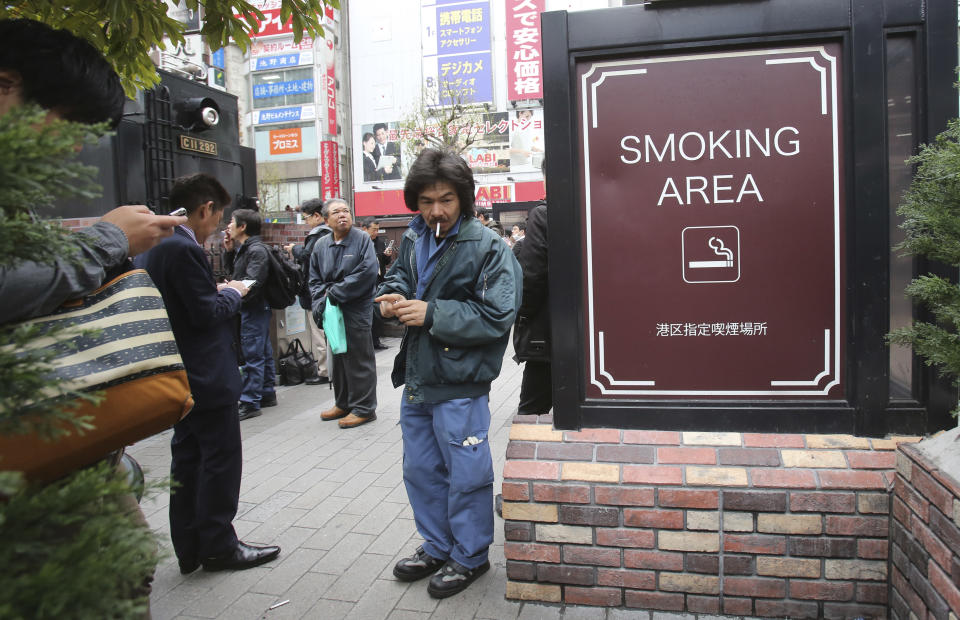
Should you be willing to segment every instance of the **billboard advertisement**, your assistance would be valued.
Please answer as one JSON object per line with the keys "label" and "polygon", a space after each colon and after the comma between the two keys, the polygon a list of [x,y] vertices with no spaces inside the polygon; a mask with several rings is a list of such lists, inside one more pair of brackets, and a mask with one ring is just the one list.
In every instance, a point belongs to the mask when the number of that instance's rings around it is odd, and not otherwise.
{"label": "billboard advertisement", "polygon": [[504,0],[506,17],[506,39],[507,47],[506,54],[508,99],[514,101],[543,98],[540,17],[540,13],[544,10],[545,0]]}
{"label": "billboard advertisement", "polygon": [[424,88],[428,96],[435,97],[438,104],[446,106],[462,103],[481,103],[493,101],[493,84],[491,40],[490,0],[468,0],[464,2],[450,3],[439,1],[423,0],[421,10]]}

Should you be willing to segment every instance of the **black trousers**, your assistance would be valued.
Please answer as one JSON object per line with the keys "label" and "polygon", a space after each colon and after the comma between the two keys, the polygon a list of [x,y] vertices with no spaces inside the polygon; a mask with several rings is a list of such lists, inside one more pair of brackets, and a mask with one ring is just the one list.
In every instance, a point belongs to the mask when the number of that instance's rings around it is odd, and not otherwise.
{"label": "black trousers", "polygon": [[377,407],[376,390],[377,380],[375,355],[370,325],[366,322],[354,323],[350,322],[345,314],[345,328],[347,343],[347,353],[333,355],[332,373],[331,378],[333,383],[336,407],[360,417],[366,417],[374,413]]}
{"label": "black trousers", "polygon": [[548,413],[552,408],[552,390],[551,367],[550,362],[532,361],[527,361],[524,366],[520,394],[520,403],[518,409],[518,415],[540,415]]}
{"label": "black trousers", "polygon": [[237,544],[238,539],[232,524],[237,513],[242,471],[242,449],[237,401],[220,408],[193,411],[175,425],[171,448],[172,453],[171,476],[176,486],[172,490],[169,509],[172,541],[176,555],[184,564],[227,553]]}

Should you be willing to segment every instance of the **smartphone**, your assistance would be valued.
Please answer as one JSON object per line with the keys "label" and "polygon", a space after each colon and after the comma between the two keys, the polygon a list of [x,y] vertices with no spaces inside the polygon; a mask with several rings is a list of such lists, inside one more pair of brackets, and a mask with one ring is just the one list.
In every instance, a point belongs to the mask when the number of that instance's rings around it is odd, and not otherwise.
{"label": "smartphone", "polygon": [[387,249],[393,249],[395,244],[394,240],[392,239],[391,239],[388,244]]}
{"label": "smartphone", "polygon": [[171,212],[169,215],[174,216],[181,216],[186,215],[186,209],[182,207],[180,207]]}
{"label": "smartphone", "polygon": [[242,284],[248,288],[252,287],[256,282],[256,280],[250,279],[244,279],[246,280],[241,280]]}

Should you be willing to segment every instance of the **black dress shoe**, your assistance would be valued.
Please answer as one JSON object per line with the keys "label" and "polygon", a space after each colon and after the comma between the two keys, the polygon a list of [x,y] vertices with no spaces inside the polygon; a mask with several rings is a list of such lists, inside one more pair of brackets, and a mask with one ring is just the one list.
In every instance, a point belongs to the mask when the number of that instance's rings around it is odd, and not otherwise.
{"label": "black dress shoe", "polygon": [[262,415],[260,408],[256,404],[244,402],[240,404],[239,413],[239,420],[243,421],[244,420]]}
{"label": "black dress shoe", "polygon": [[199,568],[200,564],[195,558],[190,560],[178,560],[179,568],[182,575],[187,575],[193,572]]}
{"label": "black dress shoe", "polygon": [[325,384],[329,383],[329,379],[326,377],[316,377],[308,379],[303,382],[307,385],[318,385]]}
{"label": "black dress shoe", "polygon": [[384,350],[389,348],[388,346],[383,344],[379,342],[375,342],[377,343],[374,343],[374,349],[377,350]]}
{"label": "black dress shoe", "polygon": [[221,556],[207,558],[202,561],[202,565],[205,571],[240,570],[248,569],[261,565],[274,559],[279,555],[281,549],[277,546],[255,546],[239,541],[232,552]]}
{"label": "black dress shoe", "polygon": [[261,398],[260,406],[261,408],[277,406],[278,403],[276,394],[274,393],[272,394]]}

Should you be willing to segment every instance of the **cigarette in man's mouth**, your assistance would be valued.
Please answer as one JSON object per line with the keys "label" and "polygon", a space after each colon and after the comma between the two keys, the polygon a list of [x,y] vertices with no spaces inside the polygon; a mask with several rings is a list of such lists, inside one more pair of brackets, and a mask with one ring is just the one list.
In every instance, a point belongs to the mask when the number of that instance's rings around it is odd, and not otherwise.
{"label": "cigarette in man's mouth", "polygon": [[441,222],[437,221],[436,230],[436,238],[439,239],[440,223]]}

